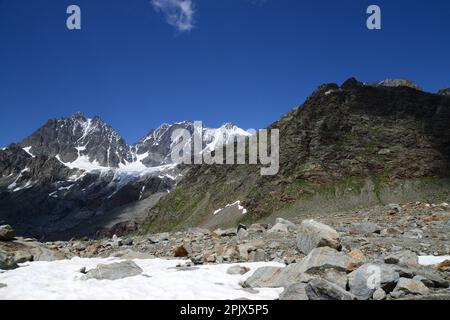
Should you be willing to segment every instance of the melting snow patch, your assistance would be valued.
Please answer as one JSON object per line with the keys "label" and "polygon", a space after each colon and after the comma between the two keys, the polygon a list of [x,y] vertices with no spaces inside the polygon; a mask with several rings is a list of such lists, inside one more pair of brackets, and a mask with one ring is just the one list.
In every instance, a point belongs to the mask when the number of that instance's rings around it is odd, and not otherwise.
{"label": "melting snow patch", "polygon": [[186,261],[180,260],[166,260],[160,259],[132,260],[145,271],[140,275],[117,280],[83,280],[83,275],[78,271],[85,266],[87,270],[95,268],[100,263],[107,264],[122,261],[112,258],[104,259],[96,258],[92,259],[72,258],[74,259],[50,262],[30,262],[17,269],[0,273],[0,282],[6,284],[6,287],[0,289],[0,300],[11,299],[54,299],[58,300],[77,299],[102,299],[115,300],[119,299],[170,300],[221,300],[245,298],[255,300],[270,300],[277,299],[283,290],[282,288],[267,288],[259,289],[254,293],[243,290],[239,283],[251,276],[254,271],[260,267],[266,266],[285,267],[278,263],[246,263],[238,264],[250,268],[250,272],[244,275],[230,275],[226,272],[232,264],[207,265],[201,266],[185,271],[177,270],[176,266]]}
{"label": "melting snow patch", "polygon": [[428,265],[435,265],[440,263],[446,260],[450,260],[450,256],[419,256],[419,264],[427,266]]}
{"label": "melting snow patch", "polygon": [[[141,162],[149,155],[147,153],[137,156],[137,160],[133,162],[128,162],[125,164],[120,163],[118,168],[112,167],[108,167],[102,166],[96,161],[91,162],[88,157],[84,155],[80,155],[75,161],[68,163],[63,162],[58,154],[56,157],[60,162],[71,169],[78,169],[83,170],[87,172],[92,172],[96,171],[101,173],[114,172],[117,178],[126,182],[126,177],[130,178],[135,177],[141,177],[145,175],[167,171],[175,168],[178,165],[174,164],[165,165],[154,167],[147,167]],[[70,178],[70,180],[75,181],[83,176],[77,178],[75,175]]]}
{"label": "melting snow patch", "polygon": [[59,191],[55,191],[51,193],[47,196],[57,198],[58,197],[57,192]]}
{"label": "melting snow patch", "polygon": [[242,211],[242,214],[246,214],[248,211],[241,205],[241,201],[239,200],[234,203],[230,204],[228,204],[224,207],[226,208],[217,209],[217,210],[213,212],[213,215],[215,215],[219,213],[225,209],[233,206],[237,206],[238,208],[238,210]]}
{"label": "melting snow patch", "polygon": [[18,191],[17,185],[19,180],[22,176],[22,173],[24,173],[30,170],[26,167],[26,168],[21,171],[21,172],[17,177],[13,183],[12,183],[8,186],[8,190],[13,190],[14,188],[14,191],[12,192]]}
{"label": "melting snow patch", "polygon": [[32,157],[35,158],[35,154],[34,156],[30,151],[32,147],[31,146],[29,147],[23,148],[24,151]]}
{"label": "melting snow patch", "polygon": [[89,172],[92,171],[105,171],[109,169],[110,168],[100,166],[97,161],[91,162],[87,156],[79,156],[75,161],[68,163],[66,163],[61,160],[59,154],[55,157],[63,164],[71,169],[81,169]]}
{"label": "melting snow patch", "polygon": [[25,189],[32,187],[32,182],[30,179],[24,186],[20,187],[14,189],[13,192],[15,192]]}

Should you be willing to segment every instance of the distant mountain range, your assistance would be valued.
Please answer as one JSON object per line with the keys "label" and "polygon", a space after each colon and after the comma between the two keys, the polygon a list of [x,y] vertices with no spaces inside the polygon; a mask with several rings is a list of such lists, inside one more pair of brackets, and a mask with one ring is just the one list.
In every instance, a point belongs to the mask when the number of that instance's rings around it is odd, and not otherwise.
{"label": "distant mountain range", "polygon": [[[171,189],[181,177],[181,172],[171,160],[172,144],[171,137],[175,129],[187,129],[192,135],[195,123],[187,121],[173,124],[163,124],[158,129],[153,129],[135,145],[127,145],[122,137],[110,126],[106,124],[98,117],[88,118],[80,112],[69,117],[61,119],[51,119],[34,133],[17,144],[13,144],[0,151],[0,220],[13,224],[18,231],[28,236],[66,238],[74,235],[91,234],[101,230],[104,223],[115,222],[108,213],[138,201],[150,199],[151,204]],[[217,129],[203,128],[204,150],[213,151],[215,147],[225,144],[238,136],[246,136],[250,134],[232,124],[228,123]],[[125,221],[135,218],[126,216]],[[191,144],[191,140],[182,143]]]}

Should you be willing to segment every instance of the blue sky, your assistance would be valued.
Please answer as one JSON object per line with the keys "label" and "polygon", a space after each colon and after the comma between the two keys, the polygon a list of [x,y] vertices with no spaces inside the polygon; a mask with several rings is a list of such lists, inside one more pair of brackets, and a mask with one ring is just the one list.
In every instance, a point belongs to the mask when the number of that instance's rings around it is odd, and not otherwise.
{"label": "blue sky", "polygon": [[[266,126],[303,101],[320,83],[331,82],[340,83],[351,76],[367,82],[392,77],[407,77],[419,83],[429,92],[450,86],[450,0],[398,0],[314,0],[192,0],[177,6],[182,0],[87,0],[0,0],[0,146],[20,140],[34,131],[49,118],[68,116],[79,110],[90,116],[98,115],[120,132],[130,144],[161,123],[185,120],[202,120],[209,126],[218,126],[225,122],[232,122],[246,129]],[[78,4],[82,11],[82,31],[69,31],[66,27],[66,10],[69,4]],[[366,27],[366,8],[372,3],[382,8],[382,31],[369,31]]]}

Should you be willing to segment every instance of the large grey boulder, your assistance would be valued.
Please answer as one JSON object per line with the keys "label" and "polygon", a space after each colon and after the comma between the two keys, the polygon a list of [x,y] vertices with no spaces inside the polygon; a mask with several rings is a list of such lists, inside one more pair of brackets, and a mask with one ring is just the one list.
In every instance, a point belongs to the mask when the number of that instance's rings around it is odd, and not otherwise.
{"label": "large grey boulder", "polygon": [[228,267],[227,274],[234,275],[242,275],[250,271],[251,270],[247,267],[238,265],[236,265],[229,268]]}
{"label": "large grey boulder", "polygon": [[401,251],[394,253],[391,254],[384,258],[384,262],[388,264],[409,265],[413,266],[417,266],[419,264],[419,260],[417,255],[414,252],[406,250],[405,251]]}
{"label": "large grey boulder", "polygon": [[320,277],[345,289],[347,288],[348,281],[348,277],[346,272],[339,271],[334,269],[328,269],[320,273]]}
{"label": "large grey boulder", "polygon": [[18,264],[33,261],[34,259],[33,255],[28,251],[24,250],[22,251],[17,251],[13,253],[14,260],[16,264]]}
{"label": "large grey boulder", "polygon": [[4,225],[0,226],[0,241],[10,241],[14,240],[16,235],[14,229],[9,225]]}
{"label": "large grey boulder", "polygon": [[404,266],[392,265],[393,270],[399,273],[400,277],[409,278],[420,277],[420,281],[430,288],[449,288],[450,282],[442,277],[437,270],[432,267],[414,266]]}
{"label": "large grey boulder", "polygon": [[11,254],[4,252],[0,251],[0,270],[9,270],[17,268],[18,266],[13,254]]}
{"label": "large grey boulder", "polygon": [[324,224],[317,222],[313,220],[304,220],[301,224],[298,230],[297,247],[299,251],[305,254],[309,254],[313,249],[321,247],[328,247],[333,248],[339,250],[341,249],[340,238],[339,233],[332,228]]}
{"label": "large grey boulder", "polygon": [[267,287],[287,287],[294,283],[306,283],[315,277],[314,276],[306,273],[304,266],[300,263],[295,263],[289,265],[278,272],[272,277],[268,283]]}
{"label": "large grey boulder", "polygon": [[65,259],[66,255],[62,251],[50,250],[40,243],[33,241],[17,240],[13,242],[0,242],[0,269],[7,270],[18,268],[19,264],[32,261],[52,261]]}
{"label": "large grey boulder", "polygon": [[413,280],[415,279],[400,278],[394,290],[394,292],[401,292],[406,294],[421,295],[425,295],[429,293],[430,289],[425,286],[421,281]]}
{"label": "large grey boulder", "polygon": [[367,263],[348,275],[350,292],[352,293],[360,299],[365,300],[370,299],[378,288],[382,288],[386,292],[391,292],[395,288],[396,284],[400,277],[396,271],[388,265]]}
{"label": "large grey boulder", "polygon": [[289,286],[285,289],[281,295],[280,294],[279,300],[309,300],[309,299],[306,293],[306,288],[307,284],[303,283],[297,283]]}
{"label": "large grey boulder", "polygon": [[346,254],[338,251],[334,249],[327,247],[322,247],[312,250],[300,263],[301,267],[300,270],[311,273],[323,271],[327,269],[334,269],[338,271],[346,272],[350,272],[354,270],[360,266],[361,262]]}
{"label": "large grey boulder", "polygon": [[307,285],[305,289],[307,295],[310,300],[357,300],[357,297],[352,294],[353,293],[348,292],[339,286],[328,281],[321,279],[317,278],[310,281]]}
{"label": "large grey boulder", "polygon": [[85,280],[91,279],[102,280],[116,280],[136,276],[142,273],[143,271],[139,266],[132,261],[126,261],[122,262],[109,264],[100,264],[94,269],[88,271],[85,276]]}
{"label": "large grey boulder", "polygon": [[319,276],[324,278],[342,287],[346,287],[347,279],[346,273],[355,269],[361,264],[357,260],[343,253],[327,247],[315,249],[306,257],[299,262],[291,264],[284,268],[268,267],[259,268],[244,284],[247,287],[287,287],[295,283],[306,283]]}
{"label": "large grey boulder", "polygon": [[282,268],[276,267],[272,267],[262,267],[257,269],[242,285],[245,288],[254,288],[275,287],[279,287],[277,280],[277,276],[281,273]]}
{"label": "large grey boulder", "polygon": [[278,287],[286,287],[293,283],[308,282],[318,276],[323,278],[340,286],[346,287],[347,279],[346,273],[352,271],[360,266],[360,262],[353,258],[343,253],[327,247],[323,247],[315,249],[306,257],[299,262],[287,266],[271,279],[273,286]]}

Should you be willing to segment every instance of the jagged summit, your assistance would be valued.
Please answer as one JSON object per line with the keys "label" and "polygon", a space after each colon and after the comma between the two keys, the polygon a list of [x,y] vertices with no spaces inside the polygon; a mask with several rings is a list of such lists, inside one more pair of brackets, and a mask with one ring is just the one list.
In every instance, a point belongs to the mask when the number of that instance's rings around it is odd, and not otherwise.
{"label": "jagged summit", "polygon": [[[398,78],[400,79],[387,79],[380,81],[372,83],[366,83],[359,81],[356,77],[351,77],[345,81],[340,86],[335,83],[329,83],[320,85],[315,92],[326,92],[330,93],[332,91],[341,89],[344,90],[348,90],[355,89],[359,87],[367,86],[382,87],[392,87],[390,88],[399,87],[407,87],[412,88],[416,90],[423,91],[423,89],[419,85],[408,79]],[[446,90],[450,90],[450,89],[444,89],[440,90],[438,94],[445,94]]]}
{"label": "jagged summit", "polygon": [[[133,147],[137,155],[146,155],[142,160],[143,163],[148,166],[152,166],[158,164],[166,164],[171,163],[171,154],[173,146],[172,139],[172,134],[178,129],[183,129],[188,131],[192,137],[195,130],[194,121],[184,121],[171,124],[163,124],[158,128],[150,131],[149,134],[142,139],[135,145]],[[203,127],[202,133],[203,141],[203,151],[212,151],[217,147],[230,142],[236,137],[249,135],[247,132],[231,123],[226,123],[218,128],[213,128]],[[188,145],[192,144],[193,139],[190,139],[184,143]]]}
{"label": "jagged summit", "polygon": [[80,120],[84,120],[84,122],[87,118],[81,111],[77,111],[79,112],[75,112],[72,116],[71,114],[70,118]]}
{"label": "jagged summit", "polygon": [[[340,86],[335,83],[329,83],[320,85],[314,93],[322,93],[329,94],[335,91],[344,90],[351,90],[356,89],[360,87],[368,87],[366,86],[375,87],[384,87],[389,88],[404,87],[408,87],[419,91],[423,91],[423,89],[412,81],[407,79],[385,79],[385,80],[372,83],[366,83],[359,81],[356,77],[352,77],[344,81]],[[447,91],[444,89],[437,94],[445,95]]]}
{"label": "jagged summit", "polygon": [[[144,170],[149,167],[155,167],[171,163],[172,139],[172,133],[177,129],[185,129],[194,134],[194,121],[177,122],[172,124],[164,123],[157,128],[150,130],[148,134],[137,143],[133,145],[128,145],[118,132],[102,121],[99,115],[89,119],[83,112],[77,112],[67,118],[50,119],[47,123],[21,142],[20,146],[31,156],[40,156],[55,157],[62,163],[71,168],[77,168],[85,170],[105,170],[132,166]],[[203,128],[203,133],[205,137],[205,144],[211,149],[220,143],[226,143],[235,136],[248,135],[245,131],[230,123],[226,123],[218,129],[208,128]]]}
{"label": "jagged summit", "polygon": [[34,155],[44,155],[48,157],[55,157],[64,163],[72,163],[76,161],[85,161],[97,164],[106,167],[119,167],[119,164],[132,161],[132,156],[129,152],[129,149],[124,140],[114,129],[102,121],[99,117],[88,118],[82,113],[78,112],[70,117],[58,119],[51,119],[47,123],[21,142],[20,145]]}
{"label": "jagged summit", "polygon": [[391,87],[409,87],[417,90],[422,91],[422,87],[417,84],[415,84],[412,80],[401,78],[399,79],[386,79],[382,81],[381,81],[377,84],[378,86]]}
{"label": "jagged summit", "polygon": [[364,84],[356,79],[357,78],[352,77],[345,81],[341,86],[341,88],[345,90],[348,89],[352,89],[358,87],[365,85]]}

